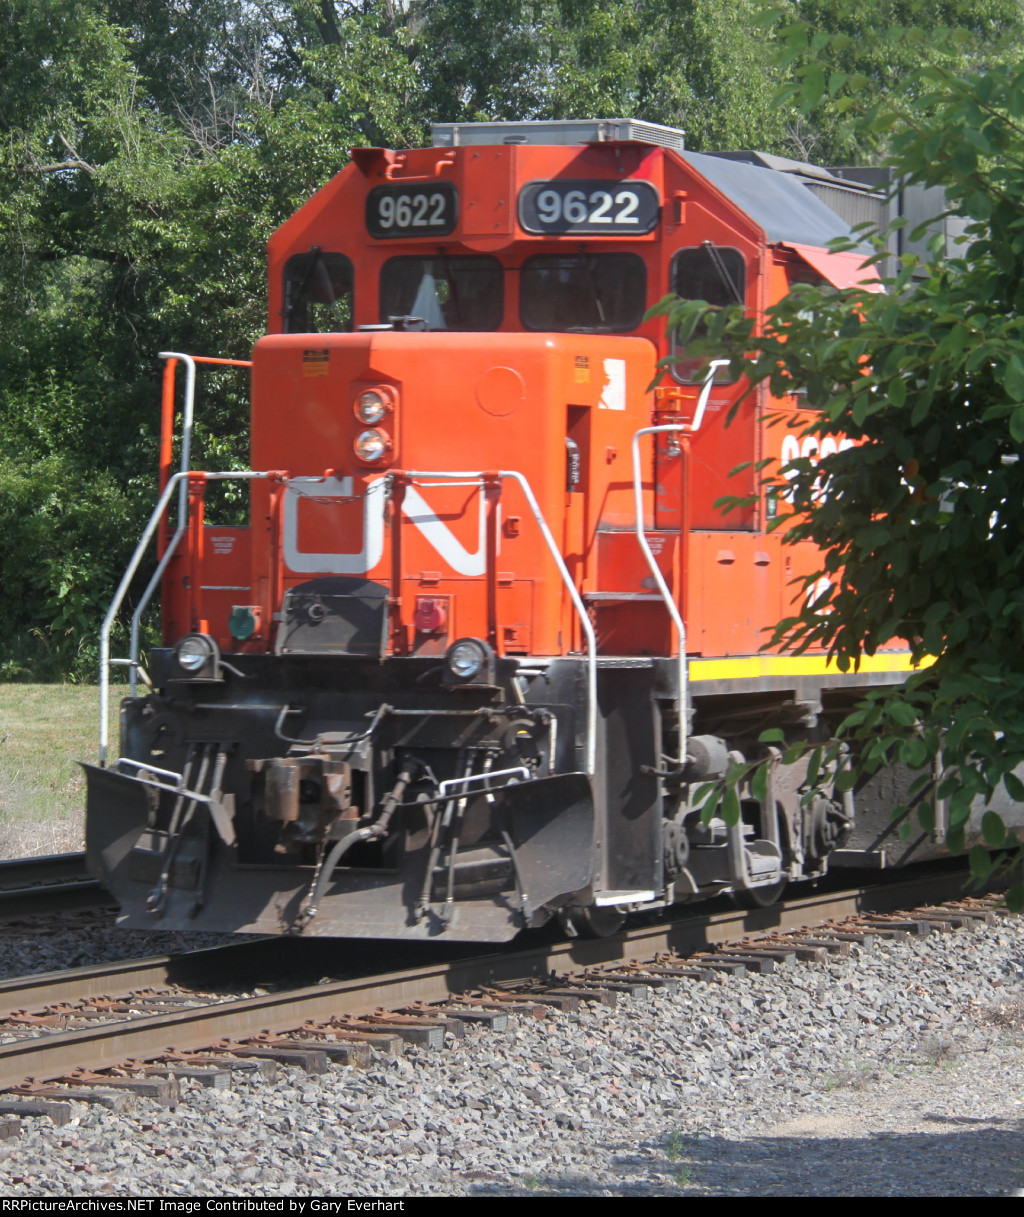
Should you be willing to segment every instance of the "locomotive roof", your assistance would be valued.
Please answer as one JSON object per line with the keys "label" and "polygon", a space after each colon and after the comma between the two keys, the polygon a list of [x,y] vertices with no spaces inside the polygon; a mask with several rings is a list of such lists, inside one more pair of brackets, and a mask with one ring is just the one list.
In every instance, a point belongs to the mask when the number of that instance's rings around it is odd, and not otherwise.
{"label": "locomotive roof", "polygon": [[[836,213],[812,193],[796,175],[766,167],[708,154],[685,151],[677,154],[738,206],[764,230],[769,243],[791,243],[821,247],[836,238],[850,235],[851,229]],[[863,253],[871,252],[866,246]]]}

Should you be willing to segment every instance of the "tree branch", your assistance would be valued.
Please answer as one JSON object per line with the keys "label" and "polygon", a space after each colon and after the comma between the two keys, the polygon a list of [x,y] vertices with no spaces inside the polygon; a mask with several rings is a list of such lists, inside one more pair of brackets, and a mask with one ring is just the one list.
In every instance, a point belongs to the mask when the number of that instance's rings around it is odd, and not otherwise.
{"label": "tree branch", "polygon": [[43,174],[68,170],[82,170],[92,175],[96,173],[96,168],[81,160],[77,159],[46,165],[23,166],[24,172]]}
{"label": "tree branch", "polygon": [[91,165],[82,158],[76,149],[62,134],[58,133],[58,138],[69,155],[69,160],[45,165],[34,164],[23,167],[26,172],[37,173],[49,173],[67,170],[81,170],[92,176],[96,174],[96,167]]}

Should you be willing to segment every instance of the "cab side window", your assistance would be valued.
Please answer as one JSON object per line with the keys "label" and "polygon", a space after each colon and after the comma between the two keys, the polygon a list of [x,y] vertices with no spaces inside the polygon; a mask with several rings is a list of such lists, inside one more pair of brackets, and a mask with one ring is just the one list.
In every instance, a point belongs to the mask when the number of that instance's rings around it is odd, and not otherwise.
{"label": "cab side window", "polygon": [[[685,300],[702,300],[717,307],[727,307],[745,303],[746,279],[746,265],[742,253],[737,249],[704,242],[701,246],[679,251],[673,259],[671,270],[671,284],[673,293]],[[705,360],[701,359],[686,359],[685,350],[673,338],[672,353],[678,360],[672,367],[672,377],[683,383],[696,383],[702,380],[700,369]],[[715,375],[716,383],[724,383],[729,381],[729,368],[721,368]],[[694,333],[694,338],[703,338],[707,332],[703,323]]]}
{"label": "cab side window", "polygon": [[351,262],[343,254],[323,251],[317,246],[307,252],[290,257],[284,267],[284,286],[283,327],[285,333],[321,333],[350,331],[352,326],[353,271]]}

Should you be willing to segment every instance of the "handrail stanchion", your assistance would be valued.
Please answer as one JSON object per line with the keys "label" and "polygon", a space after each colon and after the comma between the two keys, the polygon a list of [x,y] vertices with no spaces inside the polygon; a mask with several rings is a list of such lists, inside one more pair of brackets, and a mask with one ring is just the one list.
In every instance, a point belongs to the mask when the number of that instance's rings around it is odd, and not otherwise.
{"label": "handrail stanchion", "polygon": [[403,574],[403,548],[402,509],[405,494],[406,480],[403,474],[397,472],[389,475],[389,492],[391,499],[391,585],[389,601],[389,630],[393,651],[397,654],[409,653],[403,620],[402,578]]}
{"label": "handrail stanchion", "polygon": [[162,579],[167,567],[175,554],[186,527],[182,524],[175,532],[165,547],[156,568],[137,605],[131,619],[129,657],[129,681],[130,693],[133,698],[137,696],[138,676],[137,672],[140,647],[141,619],[143,614]]}
{"label": "handrail stanchion", "polygon": [[[495,478],[515,480],[521,488],[579,618],[587,645],[588,696],[586,770],[589,777],[593,777],[596,771],[597,673],[596,635],[581,597],[565,564],[564,560],[525,476],[517,471],[496,471]],[[483,486],[485,475],[481,472],[451,471],[425,471],[403,470],[406,479],[427,479],[441,481],[472,480]]]}
{"label": "handrail stanchion", "polygon": [[[150,517],[112,600],[101,627],[99,649],[100,715],[100,729],[99,764],[105,767],[108,751],[109,738],[108,725],[109,701],[110,635],[114,621],[144,554],[172,497],[183,485],[187,496],[189,474],[180,472],[170,477]],[[169,560],[185,527],[184,523],[176,533],[133,616],[132,623],[133,650],[129,662],[131,672],[136,671],[138,660],[138,621],[158,583],[159,576]],[[255,480],[284,475],[278,473],[251,471],[230,471],[203,474],[205,480]]]}
{"label": "handrail stanchion", "polygon": [[[185,364],[186,372],[185,398],[183,408],[181,450],[179,472],[185,474],[190,470],[192,436],[193,432],[196,367],[196,357],[178,352],[160,352],[158,357],[171,361],[181,360]],[[179,528],[187,518],[187,505],[188,492],[187,483],[183,482],[179,486],[178,521]]]}
{"label": "handrail stanchion", "polygon": [[650,571],[677,633],[678,641],[677,672],[677,705],[679,740],[679,753],[678,764],[685,765],[688,726],[686,705],[688,676],[686,650],[686,628],[685,623],[652,552],[645,533],[644,524],[642,477],[640,466],[639,443],[640,436],[687,432],[689,428],[684,424],[668,424],[640,429],[634,433],[632,441],[632,462],[635,520],[634,525],[637,539]]}
{"label": "handrail stanchion", "polygon": [[498,523],[501,489],[501,479],[485,472],[482,491],[485,497],[486,525],[486,559],[485,564],[487,585],[486,590],[487,640],[496,653],[500,653],[499,648],[497,613],[497,577]]}
{"label": "handrail stanchion", "polygon": [[[164,351],[159,353],[159,358],[166,360],[163,379],[160,461],[160,491],[162,495],[171,466],[173,449],[174,392],[177,360],[186,364],[186,381],[179,471],[185,473],[190,470],[192,437],[193,433],[196,374],[196,364],[238,367],[252,367],[252,360],[238,360],[215,357],[193,356],[179,352]],[[182,524],[187,514],[187,490],[183,489],[179,501],[178,525]],[[162,557],[162,535],[157,555]]]}
{"label": "handrail stanchion", "polygon": [[100,641],[100,741],[99,758],[101,766],[105,766],[108,746],[109,680],[110,653],[109,638],[114,619],[141,561],[144,552],[155,532],[170,499],[187,476],[179,473],[169,479],[151,515],[146,527],[119,585],[101,626]]}
{"label": "handrail stanchion", "polygon": [[[686,628],[684,619],[666,583],[647,540],[644,527],[643,490],[639,451],[640,436],[673,433],[692,435],[698,431],[702,423],[717,369],[729,364],[729,360],[712,360],[709,365],[698,399],[692,423],[677,423],[641,428],[635,432],[632,442],[632,463],[635,519],[634,524],[637,539],[650,571],[678,635],[677,706],[679,741],[679,755],[677,763],[681,766],[686,764],[688,727],[687,712],[688,670],[686,651]],[[679,563],[683,563],[684,551],[680,546]],[[681,570],[681,579],[685,582],[689,573]],[[684,481],[682,491],[684,503],[687,489]]]}
{"label": "handrail stanchion", "polygon": [[[163,371],[161,409],[161,434],[159,464],[159,493],[162,494],[169,479],[173,455],[174,425],[174,405],[176,378],[177,356],[165,356],[166,360]],[[160,522],[157,545],[158,558],[163,558],[167,543],[167,520],[162,517]]]}

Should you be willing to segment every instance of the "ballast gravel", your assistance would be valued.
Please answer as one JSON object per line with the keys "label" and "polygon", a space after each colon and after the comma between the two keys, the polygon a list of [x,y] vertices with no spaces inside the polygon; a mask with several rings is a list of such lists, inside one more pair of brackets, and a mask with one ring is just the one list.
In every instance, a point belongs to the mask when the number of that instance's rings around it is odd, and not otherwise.
{"label": "ballast gravel", "polygon": [[476,1028],[438,1052],[411,1048],[398,1058],[378,1056],[366,1071],[336,1066],[319,1078],[286,1068],[275,1085],[235,1072],[231,1089],[213,1090],[185,1082],[181,1104],[173,1111],[143,1099],[125,1115],[75,1102],[72,1123],[56,1129],[46,1117],[27,1118],[21,1139],[0,1143],[0,1194],[7,1196],[225,1196],[383,1199],[410,1196],[1024,1195],[1024,920],[1006,916],[998,925],[902,942],[875,940],[845,959],[788,967],[771,974],[686,983],[674,996],[653,992],[648,1002],[621,996],[616,1008],[595,1005],[540,1021],[517,1015],[506,1034]]}
{"label": "ballast gravel", "polygon": [[66,912],[33,918],[30,922],[5,922],[0,930],[0,981],[21,976],[96,965],[122,959],[172,954],[202,949],[239,941],[238,937],[206,932],[122,931],[115,928],[111,910],[102,909]]}

